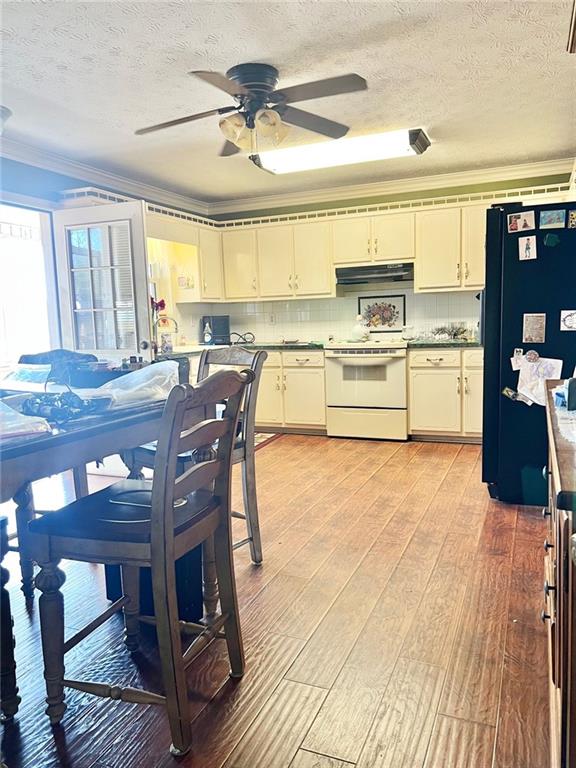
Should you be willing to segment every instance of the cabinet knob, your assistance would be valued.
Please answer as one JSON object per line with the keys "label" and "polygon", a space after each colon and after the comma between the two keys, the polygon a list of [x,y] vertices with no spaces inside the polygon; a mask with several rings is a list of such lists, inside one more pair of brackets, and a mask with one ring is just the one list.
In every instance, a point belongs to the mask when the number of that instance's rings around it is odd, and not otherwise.
{"label": "cabinet knob", "polygon": [[441,362],[445,359],[443,357],[433,358],[426,357],[426,361],[431,363],[436,364]]}
{"label": "cabinet knob", "polygon": [[368,254],[369,256],[371,253],[371,240],[372,239],[368,238],[367,248]]}
{"label": "cabinet knob", "polygon": [[543,590],[545,595],[547,598],[550,592],[554,592],[556,591],[556,587],[550,584],[547,579],[544,581]]}
{"label": "cabinet knob", "polygon": [[544,623],[551,618],[550,614],[546,613],[545,609],[543,609],[540,614],[540,618],[543,623]]}
{"label": "cabinet knob", "polygon": [[469,392],[468,378],[466,377],[464,377],[464,390],[465,394],[468,394]]}
{"label": "cabinet knob", "polygon": [[548,507],[544,507],[542,510],[542,517],[545,518],[551,515],[551,513]]}
{"label": "cabinet knob", "polygon": [[457,378],[457,394],[460,394],[461,392],[461,379],[459,375]]}
{"label": "cabinet knob", "polygon": [[460,281],[461,277],[461,268],[460,263],[457,263],[457,280]]}
{"label": "cabinet knob", "polygon": [[465,265],[465,279],[468,279],[470,275],[470,272],[468,262],[466,262]]}
{"label": "cabinet knob", "polygon": [[377,255],[378,253],[378,241],[377,237],[374,241],[374,254]]}
{"label": "cabinet knob", "polygon": [[256,278],[254,278],[252,282],[252,287],[255,291],[256,289]]}
{"label": "cabinet knob", "polygon": [[546,538],[543,545],[545,551],[547,552],[549,549],[554,548],[554,545],[549,542],[547,538]]}

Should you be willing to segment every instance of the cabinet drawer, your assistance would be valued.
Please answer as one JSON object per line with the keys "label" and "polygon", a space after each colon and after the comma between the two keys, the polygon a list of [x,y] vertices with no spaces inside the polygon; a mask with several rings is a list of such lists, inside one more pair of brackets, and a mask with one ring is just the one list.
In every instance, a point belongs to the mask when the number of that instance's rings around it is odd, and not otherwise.
{"label": "cabinet drawer", "polygon": [[301,351],[288,351],[282,352],[282,358],[284,366],[293,367],[324,367],[324,352],[320,350],[303,350]]}
{"label": "cabinet drawer", "polygon": [[482,368],[483,364],[484,354],[483,349],[475,349],[473,350],[467,350],[463,351],[463,364],[464,368]]}
{"label": "cabinet drawer", "polygon": [[267,367],[280,367],[282,361],[281,356],[281,352],[277,351],[270,351],[266,350],[268,356],[263,364]]}
{"label": "cabinet drawer", "polygon": [[435,368],[460,367],[460,350],[442,348],[440,349],[428,349],[416,351],[409,352],[409,362],[410,368]]}

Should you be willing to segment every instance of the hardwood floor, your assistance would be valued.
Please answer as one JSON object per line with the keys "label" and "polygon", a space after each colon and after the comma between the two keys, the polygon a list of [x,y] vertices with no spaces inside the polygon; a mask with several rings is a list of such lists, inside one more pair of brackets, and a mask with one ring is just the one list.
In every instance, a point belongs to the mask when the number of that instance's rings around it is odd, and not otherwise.
{"label": "hardwood floor", "polygon": [[[248,670],[241,681],[230,681],[224,641],[215,641],[189,669],[190,709],[194,733],[194,751],[178,763],[188,768],[548,768],[548,703],[545,630],[540,620],[544,525],[536,509],[502,505],[490,500],[480,480],[479,447],[470,445],[384,442],[287,435],[268,443],[256,453],[264,564],[254,568],[245,547],[234,553]],[[2,746],[8,768],[167,768],[177,763],[167,753],[170,740],[165,715],[160,709],[98,699],[74,690],[67,693],[68,710],[61,726],[51,729],[46,719],[36,600],[27,606],[19,590],[17,556],[9,554],[11,600],[16,623],[18,676],[22,702],[17,721],[4,727]],[[162,690],[153,639],[148,635],[133,661],[122,644],[121,620],[115,618],[66,656],[68,678],[81,671],[83,678]],[[67,629],[78,628],[106,604],[101,567],[68,562],[64,589]],[[69,486],[53,480],[38,491],[60,503]],[[241,478],[234,472],[233,507],[241,509]],[[234,521],[239,536],[243,523]]]}

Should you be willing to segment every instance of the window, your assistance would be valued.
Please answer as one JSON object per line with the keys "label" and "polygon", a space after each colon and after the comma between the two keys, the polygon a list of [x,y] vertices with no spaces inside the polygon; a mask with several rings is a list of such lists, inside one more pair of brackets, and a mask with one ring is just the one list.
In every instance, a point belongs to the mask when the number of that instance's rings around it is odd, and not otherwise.
{"label": "window", "polygon": [[69,267],[70,271],[75,341],[77,350],[109,350],[126,349],[136,346],[135,331],[134,298],[129,222],[122,221],[83,227],[71,227],[67,229]]}

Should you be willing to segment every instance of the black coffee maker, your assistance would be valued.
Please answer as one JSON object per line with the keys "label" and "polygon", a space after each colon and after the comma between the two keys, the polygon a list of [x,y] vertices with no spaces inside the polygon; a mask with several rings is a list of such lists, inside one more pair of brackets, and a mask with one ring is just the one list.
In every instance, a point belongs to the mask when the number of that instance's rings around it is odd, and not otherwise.
{"label": "black coffee maker", "polygon": [[201,344],[230,345],[230,317],[227,315],[209,315],[201,317],[200,328],[200,334],[199,339]]}

